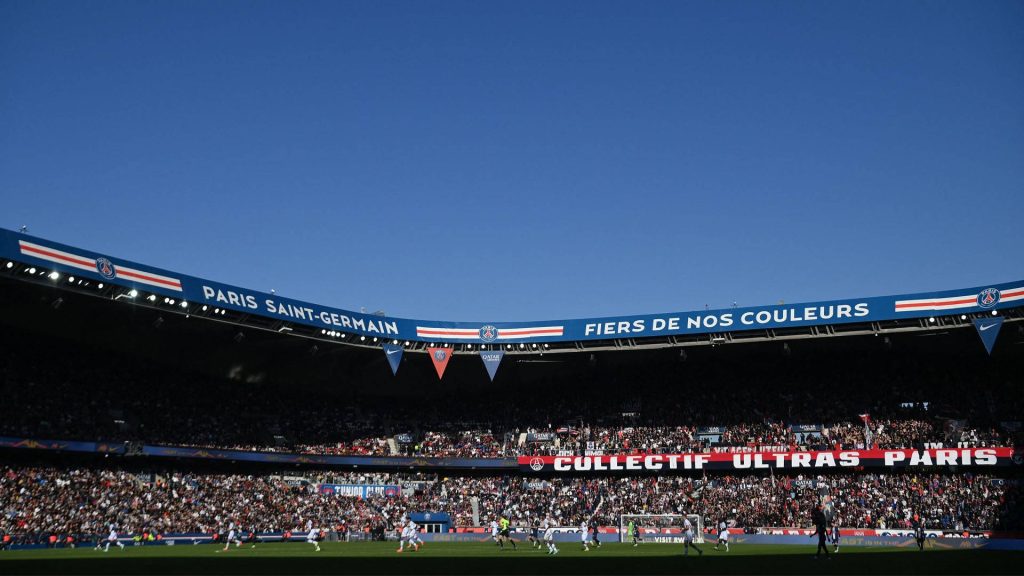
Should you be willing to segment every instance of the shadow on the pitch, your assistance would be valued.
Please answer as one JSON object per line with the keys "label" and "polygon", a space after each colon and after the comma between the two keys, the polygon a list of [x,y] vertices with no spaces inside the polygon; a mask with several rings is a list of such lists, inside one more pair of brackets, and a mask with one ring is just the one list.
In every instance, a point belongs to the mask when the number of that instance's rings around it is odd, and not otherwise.
{"label": "shadow on the pitch", "polygon": [[233,558],[228,562],[200,558],[109,558],[74,560],[5,560],[0,563],[0,572],[8,574],[384,574],[602,574],[620,576],[624,574],[874,574],[1018,574],[1024,564],[1024,552],[958,550],[920,553],[872,553],[840,554],[816,559],[811,555],[728,556],[708,553],[704,556],[618,557],[567,557],[511,556],[451,558],[405,556],[377,558],[327,557],[290,558]]}

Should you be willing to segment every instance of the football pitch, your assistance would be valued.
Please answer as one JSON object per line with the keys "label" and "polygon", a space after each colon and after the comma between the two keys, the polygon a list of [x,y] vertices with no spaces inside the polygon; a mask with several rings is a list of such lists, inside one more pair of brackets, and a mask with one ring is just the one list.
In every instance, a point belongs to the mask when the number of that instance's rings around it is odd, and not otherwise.
{"label": "football pitch", "polygon": [[830,560],[813,558],[815,545],[734,545],[730,552],[714,551],[712,545],[702,545],[704,556],[683,556],[682,545],[662,544],[632,545],[611,543],[584,553],[577,544],[561,543],[556,557],[522,542],[518,550],[500,549],[492,543],[427,543],[417,552],[396,553],[395,544],[382,542],[336,543],[321,543],[321,553],[304,543],[260,544],[254,549],[246,546],[221,553],[215,544],[114,548],[105,553],[91,548],[14,551],[0,552],[0,574],[402,574],[712,574],[1010,574],[1024,571],[1024,552],[929,548],[922,552],[910,547],[875,548],[845,547]]}

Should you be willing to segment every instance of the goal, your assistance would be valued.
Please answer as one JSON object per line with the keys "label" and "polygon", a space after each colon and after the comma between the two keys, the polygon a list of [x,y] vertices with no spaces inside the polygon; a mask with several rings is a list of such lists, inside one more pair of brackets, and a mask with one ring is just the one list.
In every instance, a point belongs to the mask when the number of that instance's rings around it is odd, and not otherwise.
{"label": "goal", "polygon": [[704,528],[702,516],[694,514],[620,514],[619,533],[619,542],[632,542],[632,537],[628,532],[629,523],[633,522],[643,542],[664,543],[684,543],[684,520],[688,518],[693,528],[695,543],[704,543]]}

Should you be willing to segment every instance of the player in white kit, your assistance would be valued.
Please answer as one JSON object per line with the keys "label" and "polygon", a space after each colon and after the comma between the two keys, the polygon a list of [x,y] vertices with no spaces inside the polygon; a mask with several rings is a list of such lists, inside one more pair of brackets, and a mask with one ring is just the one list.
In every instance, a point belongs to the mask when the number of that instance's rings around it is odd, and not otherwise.
{"label": "player in white kit", "polygon": [[491,532],[491,536],[495,543],[499,545],[499,531],[500,533],[499,525],[496,519],[492,519],[490,524]]}
{"label": "player in white kit", "polygon": [[683,527],[684,531],[684,555],[688,556],[689,550],[692,546],[698,553],[701,556],[703,551],[694,544],[694,532],[692,524],[687,517],[685,518]]}
{"label": "player in white kit", "polygon": [[320,529],[316,527],[311,527],[308,532],[306,542],[314,545],[317,552],[321,551],[319,544],[318,539],[320,533]]}
{"label": "player in white kit", "polygon": [[554,543],[554,521],[550,518],[546,518],[542,525],[543,531],[543,539],[548,549],[548,554],[553,555],[558,554],[559,550]]}
{"label": "player in white kit", "polygon": [[400,553],[404,551],[407,542],[414,552],[418,550],[418,546],[414,541],[414,532],[411,522],[406,522],[402,524],[400,535],[400,546],[397,552]]}
{"label": "player in white kit", "polygon": [[410,543],[414,545],[417,552],[418,548],[423,545],[423,541],[419,538],[419,526],[413,521],[409,520],[408,524],[410,528]]}
{"label": "player in white kit", "polygon": [[588,525],[585,520],[580,524],[581,536],[581,540],[583,547],[583,551],[589,551],[589,547],[592,543]]}
{"label": "player in white kit", "polygon": [[233,521],[229,525],[229,530],[226,538],[224,548],[220,551],[228,551],[231,543],[233,542],[236,544],[236,548],[240,546],[242,543],[240,535],[239,530],[235,530],[237,529]]}
{"label": "player in white kit", "polygon": [[111,525],[109,534],[103,550],[105,552],[109,551],[110,546],[112,543],[117,545],[122,551],[125,547],[124,544],[119,541],[117,533],[115,527]]}
{"label": "player in white kit", "polygon": [[718,530],[718,540],[716,545],[714,548],[716,551],[719,550],[719,545],[724,544],[726,553],[729,551],[729,543],[728,539],[729,535],[727,523],[723,520],[719,523]]}

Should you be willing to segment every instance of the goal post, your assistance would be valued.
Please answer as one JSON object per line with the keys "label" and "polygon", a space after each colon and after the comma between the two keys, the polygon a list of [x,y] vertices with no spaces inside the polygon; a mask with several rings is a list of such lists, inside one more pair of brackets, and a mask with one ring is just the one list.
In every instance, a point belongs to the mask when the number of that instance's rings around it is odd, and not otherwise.
{"label": "goal post", "polygon": [[632,542],[632,536],[628,531],[629,525],[632,521],[639,534],[640,541],[655,543],[684,543],[684,520],[688,518],[693,528],[694,543],[704,543],[704,527],[702,517],[696,514],[621,514],[619,525],[619,542]]}

